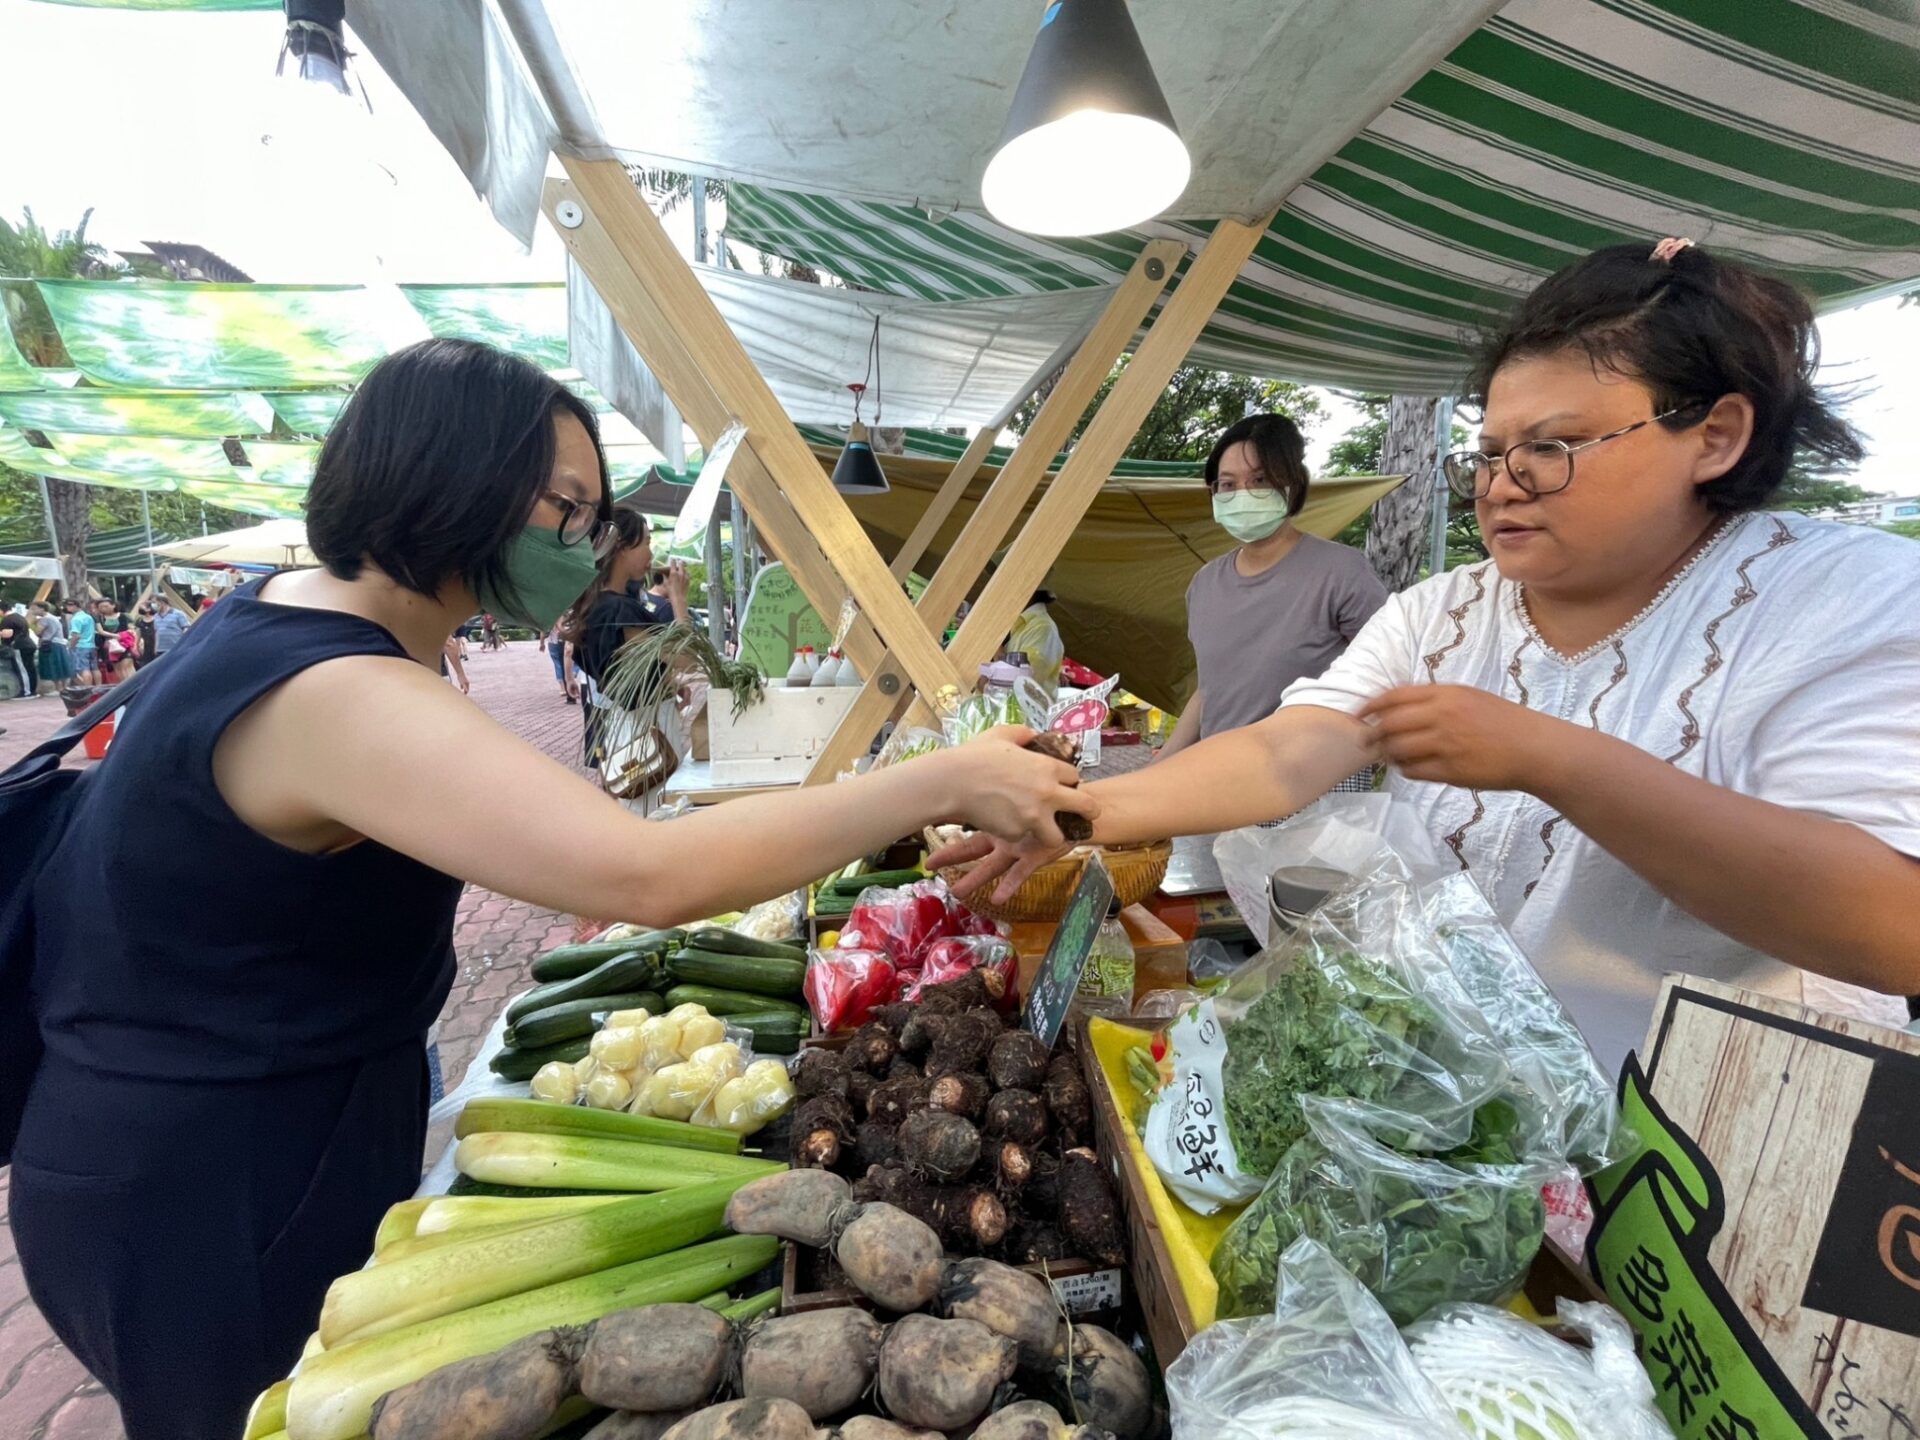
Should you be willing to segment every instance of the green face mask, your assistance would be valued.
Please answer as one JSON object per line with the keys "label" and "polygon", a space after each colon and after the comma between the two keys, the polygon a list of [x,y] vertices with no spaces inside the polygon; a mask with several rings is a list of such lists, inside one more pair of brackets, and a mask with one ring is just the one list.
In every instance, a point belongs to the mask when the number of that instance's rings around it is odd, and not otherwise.
{"label": "green face mask", "polygon": [[513,605],[490,587],[483,587],[477,598],[483,608],[527,624],[538,631],[546,631],[596,580],[597,566],[592,546],[584,542],[568,546],[561,542],[557,530],[528,525],[516,534],[505,555],[505,575],[520,603]]}
{"label": "green face mask", "polygon": [[1252,490],[1215,494],[1212,500],[1213,515],[1218,524],[1241,543],[1253,543],[1273,534],[1288,519],[1288,498],[1273,490]]}

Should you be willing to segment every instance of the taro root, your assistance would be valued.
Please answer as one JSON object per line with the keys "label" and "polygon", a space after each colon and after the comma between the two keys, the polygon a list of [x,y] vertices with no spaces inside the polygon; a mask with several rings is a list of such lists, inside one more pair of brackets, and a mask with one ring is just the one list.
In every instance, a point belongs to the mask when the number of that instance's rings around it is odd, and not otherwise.
{"label": "taro root", "polygon": [[1059,1213],[1061,1227],[1071,1245],[1081,1255],[1109,1266],[1125,1263],[1125,1228],[1118,1201],[1106,1174],[1094,1152],[1083,1147],[1068,1151],[1062,1158],[1059,1179]]}
{"label": "taro root", "polygon": [[579,1368],[578,1389],[593,1404],[619,1410],[654,1412],[689,1409],[708,1403],[724,1383],[732,1356],[732,1329],[727,1320],[714,1311],[696,1304],[660,1304],[615,1312],[591,1325]]}
{"label": "taro root", "polygon": [[815,1440],[815,1430],[811,1419],[799,1405],[783,1399],[742,1399],[711,1406],[687,1416],[666,1433],[662,1440]]}
{"label": "taro root", "polygon": [[915,1077],[903,1077],[889,1080],[876,1087],[869,1097],[868,1118],[876,1123],[898,1126],[911,1114],[926,1108],[928,1087],[926,1080]]}
{"label": "taro root", "polygon": [[931,1080],[950,1074],[983,1073],[988,1053],[999,1033],[997,1017],[988,1012],[970,1010],[958,1015],[937,1017],[933,1045],[926,1063],[926,1074]]}
{"label": "taro root", "polygon": [[[1061,733],[1043,732],[1028,742],[1024,748],[1047,755],[1070,765],[1077,765],[1078,750],[1076,744]],[[1076,812],[1056,811],[1053,818],[1064,839],[1071,843],[1083,843],[1093,838],[1093,824],[1087,817]]]}
{"label": "taro root", "polygon": [[873,1167],[887,1165],[896,1159],[898,1154],[897,1127],[869,1120],[858,1125],[854,1150],[855,1163],[863,1173]]}
{"label": "taro root", "polygon": [[999,998],[989,986],[985,972],[975,968],[953,979],[922,989],[918,1003],[919,1010],[928,1014],[958,1013],[970,1009],[990,1006]]}
{"label": "taro root", "polygon": [[682,1410],[656,1413],[617,1411],[607,1416],[586,1433],[582,1440],[662,1440],[668,1431],[691,1411]]}
{"label": "taro root", "polygon": [[907,1209],[901,1202],[915,1183],[902,1163],[889,1162],[871,1165],[864,1176],[852,1185],[853,1198],[863,1204],[879,1201]]}
{"label": "taro root", "polygon": [[728,1203],[725,1216],[728,1228],[742,1235],[769,1235],[819,1248],[831,1243],[836,1215],[848,1208],[853,1196],[846,1180],[821,1170],[794,1170],[769,1175],[751,1182],[735,1192]]}
{"label": "taro root", "polygon": [[857,1116],[867,1115],[871,1094],[882,1082],[881,1078],[863,1071],[854,1071],[849,1074],[847,1098]]}
{"label": "taro root", "polygon": [[872,1007],[871,1014],[874,1021],[884,1026],[898,1037],[914,1010],[913,1006],[905,1002],[893,1002],[888,1004]]}
{"label": "taro root", "polygon": [[849,1091],[849,1068],[846,1057],[839,1052],[821,1047],[809,1047],[801,1050],[794,1063],[793,1076],[796,1093],[803,1098],[832,1094],[845,1098]]}
{"label": "taro root", "polygon": [[949,1265],[942,1279],[937,1312],[949,1318],[972,1319],[1016,1343],[1021,1368],[1040,1369],[1051,1360],[1061,1322],[1060,1305],[1049,1285],[1036,1276],[990,1259],[964,1259]]}
{"label": "taro root", "polygon": [[1075,1258],[1073,1248],[1056,1225],[1045,1222],[1022,1224],[1006,1252],[1010,1261],[1018,1265],[1041,1264]]}
{"label": "taro root", "polygon": [[931,1217],[924,1216],[948,1245],[977,1254],[1002,1244],[1009,1230],[1009,1217],[1005,1205],[991,1190],[983,1186],[928,1186]]}
{"label": "taro root", "polygon": [[573,1391],[585,1333],[575,1327],[562,1327],[531,1334],[493,1353],[454,1362],[384,1395],[372,1405],[370,1432],[377,1440],[527,1440],[541,1430]]}
{"label": "taro root", "polygon": [[1045,1138],[1047,1131],[1047,1115],[1043,1100],[1031,1090],[1005,1089],[994,1095],[988,1104],[984,1124],[986,1134],[1030,1146],[1036,1145]]}
{"label": "taro root", "polygon": [[858,1402],[873,1382],[884,1327],[865,1311],[849,1307],[775,1317],[761,1321],[750,1333],[739,1357],[739,1391],[745,1398],[780,1398],[796,1402],[816,1421],[844,1411]]}
{"label": "taro root", "polygon": [[1077,1064],[1066,1056],[1055,1058],[1048,1068],[1041,1092],[1057,1127],[1076,1139],[1085,1139],[1090,1133],[1092,1122],[1092,1103],[1090,1094]]}
{"label": "taro root", "polygon": [[1151,1430],[1153,1418],[1151,1389],[1145,1364],[1122,1340],[1101,1327],[1078,1324],[1071,1327],[1070,1341],[1055,1358],[1051,1369],[1054,1382],[1068,1402],[1069,1412],[1084,1423],[1109,1431],[1119,1440],[1142,1440]]}
{"label": "taro root", "polygon": [[1050,1057],[1050,1050],[1038,1037],[1023,1029],[1003,1033],[994,1043],[989,1054],[987,1073],[996,1089],[1014,1089],[1038,1091],[1046,1078]]}
{"label": "taro root", "polygon": [[893,1205],[879,1202],[865,1204],[841,1231],[835,1243],[835,1257],[853,1284],[867,1297],[887,1310],[906,1312],[922,1309],[936,1295],[945,1257],[938,1237],[928,1225]]}
{"label": "taro root", "polygon": [[971,1123],[955,1115],[933,1110],[922,1110],[908,1116],[900,1125],[897,1138],[901,1156],[915,1173],[937,1181],[954,1182],[964,1178],[979,1160],[981,1152],[980,1133]]}
{"label": "taro root", "polygon": [[974,1120],[982,1114],[993,1090],[985,1076],[974,1074],[948,1074],[933,1081],[928,1091],[928,1104],[931,1109]]}
{"label": "taro root", "polygon": [[844,1052],[848,1066],[877,1076],[887,1073],[893,1059],[899,1052],[898,1039],[891,1030],[880,1024],[871,1021],[858,1029],[849,1040]]}
{"label": "taro root", "polygon": [[898,1034],[899,1056],[906,1061],[924,1061],[932,1046],[939,1012],[923,1002],[915,1007]]}
{"label": "taro root", "polygon": [[839,1440],[946,1440],[937,1432],[916,1429],[874,1416],[853,1416],[844,1421],[835,1432]]}
{"label": "taro root", "polygon": [[889,1068],[886,1078],[892,1080],[907,1078],[919,1079],[924,1077],[924,1067],[902,1055],[896,1057]]}
{"label": "taro root", "polygon": [[1017,1193],[1023,1189],[1033,1174],[1033,1157],[1028,1148],[1012,1140],[1002,1140],[986,1145],[986,1157],[992,1166],[994,1183],[1004,1193]]}
{"label": "taro root", "polygon": [[1015,1373],[1017,1346],[976,1321],[961,1319],[943,1320],[911,1313],[894,1323],[880,1352],[879,1393],[890,1414],[907,1423],[949,1433],[967,1425],[986,1412],[998,1387]]}
{"label": "taro root", "polygon": [[794,1163],[801,1167],[828,1169],[837,1165],[843,1147],[850,1147],[855,1139],[856,1123],[850,1105],[843,1097],[832,1095],[819,1095],[802,1102],[795,1115],[793,1133]]}

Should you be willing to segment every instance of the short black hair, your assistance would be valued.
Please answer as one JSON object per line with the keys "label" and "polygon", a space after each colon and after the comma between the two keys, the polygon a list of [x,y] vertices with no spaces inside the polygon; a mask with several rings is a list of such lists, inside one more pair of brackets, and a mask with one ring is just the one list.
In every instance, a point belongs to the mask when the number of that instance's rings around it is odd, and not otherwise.
{"label": "short black hair", "polygon": [[622,554],[651,539],[651,523],[643,513],[622,505],[609,511],[614,533],[614,540],[604,546],[598,558],[593,582],[562,617],[558,624],[562,638],[578,645],[584,645],[588,629],[587,620],[599,596],[611,583],[612,573]]}
{"label": "short black hair", "polygon": [[1642,382],[1651,393],[1654,412],[1680,411],[1660,423],[1674,431],[1698,422],[1723,395],[1744,394],[1754,408],[1754,429],[1743,455],[1726,474],[1699,487],[1700,500],[1716,512],[1737,513],[1763,507],[1785,479],[1797,452],[1806,450],[1827,466],[1855,465],[1865,453],[1858,433],[1836,412],[1834,399],[1812,383],[1818,364],[1818,338],[1811,305],[1792,285],[1691,245],[1667,260],[1653,260],[1649,244],[1607,246],[1544,280],[1482,347],[1469,390],[1482,405],[1495,372],[1510,360],[1578,349],[1596,366]]}
{"label": "short black hair", "polygon": [[517,601],[505,572],[504,554],[549,483],[556,447],[554,421],[560,413],[576,417],[592,438],[600,470],[602,516],[611,512],[609,479],[593,412],[562,385],[526,360],[482,343],[432,338],[397,351],[374,366],[346,403],[320,450],[305,509],[309,547],[332,575],[351,580],[369,562],[406,589],[432,597],[452,578],[462,579],[475,594],[492,593],[509,605]]}
{"label": "short black hair", "polygon": [[1261,413],[1243,418],[1223,432],[1205,461],[1204,477],[1210,493],[1217,487],[1219,466],[1223,455],[1244,441],[1252,444],[1268,483],[1288,500],[1288,516],[1298,515],[1307,500],[1310,480],[1305,463],[1305,439],[1293,421],[1280,413]]}

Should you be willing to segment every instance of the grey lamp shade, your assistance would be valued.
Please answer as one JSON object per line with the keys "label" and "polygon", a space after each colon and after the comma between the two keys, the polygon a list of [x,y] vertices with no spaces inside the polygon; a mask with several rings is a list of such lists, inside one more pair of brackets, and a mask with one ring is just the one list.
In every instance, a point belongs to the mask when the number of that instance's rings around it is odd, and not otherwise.
{"label": "grey lamp shade", "polygon": [[1092,234],[1127,228],[1168,208],[1186,186],[1191,161],[1124,0],[1056,0],[1047,7],[1001,136],[981,180],[983,199],[990,214],[1011,227],[1038,234]]}
{"label": "grey lamp shade", "polygon": [[890,486],[868,439],[867,427],[856,421],[850,428],[848,441],[836,463],[832,475],[832,484],[837,491],[846,495],[868,495],[889,493]]}

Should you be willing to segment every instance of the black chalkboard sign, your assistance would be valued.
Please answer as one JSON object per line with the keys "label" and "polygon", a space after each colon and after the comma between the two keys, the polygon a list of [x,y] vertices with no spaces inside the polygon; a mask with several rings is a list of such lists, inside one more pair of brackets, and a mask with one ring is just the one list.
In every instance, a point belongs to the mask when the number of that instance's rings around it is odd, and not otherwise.
{"label": "black chalkboard sign", "polygon": [[1025,1012],[1026,1027],[1049,1046],[1053,1045],[1063,1024],[1114,895],[1113,882],[1097,851],[1090,854],[1070,901],[1032,983]]}

